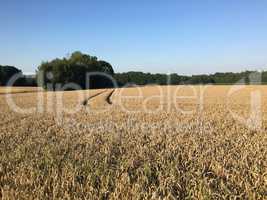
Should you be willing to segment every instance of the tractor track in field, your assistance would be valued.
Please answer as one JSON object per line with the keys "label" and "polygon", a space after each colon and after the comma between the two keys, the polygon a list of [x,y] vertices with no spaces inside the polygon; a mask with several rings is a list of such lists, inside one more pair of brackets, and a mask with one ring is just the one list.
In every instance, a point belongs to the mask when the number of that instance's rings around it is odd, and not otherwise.
{"label": "tractor track in field", "polygon": [[91,96],[90,97],[85,99],[82,103],[82,105],[86,106],[87,104],[88,106],[88,102],[92,99],[108,91],[106,90],[103,91]]}
{"label": "tractor track in field", "polygon": [[83,101],[82,104],[83,105],[85,106],[89,104],[89,102],[96,98],[97,98],[101,95],[104,95],[103,98],[99,98],[99,102],[102,102],[103,104],[107,103],[108,105],[112,105],[112,101],[111,98],[113,94],[115,91],[115,89],[111,90],[112,91],[107,90],[103,91],[91,96]]}
{"label": "tractor track in field", "polygon": [[[107,96],[104,96],[103,99],[99,99],[104,101],[102,102],[104,103],[108,103],[106,104],[111,105],[113,104],[111,98],[113,94],[115,91],[115,89],[114,89],[110,91],[108,90],[106,90],[99,92],[98,93],[91,96],[85,99],[82,103],[83,107],[84,106],[88,105],[89,102],[95,98],[101,95],[104,95],[106,93]],[[0,122],[0,126],[6,125],[11,123],[15,121],[18,123],[20,123],[24,120],[32,117],[32,115],[27,115],[19,117],[14,117],[5,121]]]}
{"label": "tractor track in field", "polygon": [[108,95],[106,98],[106,102],[110,105],[112,105],[112,103],[111,98],[113,94],[115,91],[115,89],[113,89]]}

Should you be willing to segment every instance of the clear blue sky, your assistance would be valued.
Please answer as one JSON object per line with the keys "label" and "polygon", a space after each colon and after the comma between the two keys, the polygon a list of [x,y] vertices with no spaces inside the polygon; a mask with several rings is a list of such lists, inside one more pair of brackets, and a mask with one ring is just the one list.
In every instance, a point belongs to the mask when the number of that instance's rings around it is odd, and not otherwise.
{"label": "clear blue sky", "polygon": [[117,72],[127,71],[164,72],[176,72],[180,74],[189,74],[212,73],[218,71],[240,71],[248,69],[267,69],[267,0],[193,0],[176,1],[166,0],[130,0],[102,0],[66,1],[60,0],[56,1],[50,0],[41,1],[31,0],[1,0],[0,5],[0,64],[14,65],[26,72],[34,72],[36,68],[42,61],[65,56],[75,50],[94,55],[111,63]]}

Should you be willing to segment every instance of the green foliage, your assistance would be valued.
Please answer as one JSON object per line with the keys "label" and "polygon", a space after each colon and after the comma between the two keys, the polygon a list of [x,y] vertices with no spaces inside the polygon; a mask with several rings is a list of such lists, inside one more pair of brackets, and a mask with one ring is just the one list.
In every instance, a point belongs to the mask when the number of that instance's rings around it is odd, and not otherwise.
{"label": "green foliage", "polygon": [[0,67],[0,86],[3,85],[3,81],[4,83],[3,79],[4,81],[4,75],[3,70],[1,65]]}
{"label": "green foliage", "polygon": [[22,86],[27,86],[36,87],[37,85],[36,76],[34,75],[25,75],[23,76],[24,82]]}
{"label": "green foliage", "polygon": [[[16,67],[10,66],[1,66],[0,64],[0,85],[3,86],[7,85],[9,80],[15,75],[18,74],[22,75],[20,74],[22,74],[21,70],[17,69]],[[15,86],[23,84],[24,81],[23,77],[19,78],[14,84]]]}
{"label": "green foliage", "polygon": [[155,74],[139,72],[134,72],[130,71],[125,73],[118,73],[114,76],[120,86],[122,86],[130,83],[133,84],[142,85],[151,84],[168,85],[191,84],[235,84],[241,81],[245,84],[257,84],[261,83],[263,84],[267,83],[267,72],[265,71],[261,73],[261,80],[257,83],[249,79],[249,76],[256,71],[248,71],[237,73],[228,72],[226,73],[218,73],[207,75],[204,74],[202,75],[182,76],[175,73],[169,75],[165,74]]}
{"label": "green foliage", "polygon": [[105,61],[100,60],[99,62],[98,60],[98,65],[99,63],[100,67],[103,71],[104,72],[108,74],[109,74],[113,75],[114,73],[114,71],[110,63],[109,63]]}
{"label": "green foliage", "polygon": [[[112,66],[108,62],[102,61],[98,61],[97,57],[91,56],[77,51],[71,54],[70,58],[57,59],[59,58],[53,60],[49,62],[43,62],[38,68],[38,73],[39,79],[41,75],[41,84],[44,88],[49,89],[55,89],[56,84],[64,85],[68,83],[73,83],[78,84],[82,89],[86,88],[86,74],[92,72],[102,72],[106,74],[113,75],[114,73]],[[91,76],[90,79],[90,88],[96,88],[107,87],[111,86],[111,82],[103,76]],[[53,88],[48,88],[48,85],[52,85]]]}

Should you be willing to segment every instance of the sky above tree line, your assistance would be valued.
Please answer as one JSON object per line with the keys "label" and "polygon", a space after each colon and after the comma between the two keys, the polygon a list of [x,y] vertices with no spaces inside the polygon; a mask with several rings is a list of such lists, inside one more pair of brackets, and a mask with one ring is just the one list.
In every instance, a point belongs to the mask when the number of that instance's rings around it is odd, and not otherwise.
{"label": "sky above tree line", "polygon": [[267,69],[267,0],[222,0],[218,1],[210,0],[166,0],[162,1],[152,0],[138,0],[134,1],[122,0],[96,0],[58,1],[11,0],[0,2],[0,65],[15,65],[27,73],[32,73],[42,61],[50,60],[59,57],[63,57],[74,51],[78,50],[84,53],[96,56],[111,63],[116,72],[135,71],[140,71],[156,73],[175,73],[187,75],[230,71],[259,70]]}

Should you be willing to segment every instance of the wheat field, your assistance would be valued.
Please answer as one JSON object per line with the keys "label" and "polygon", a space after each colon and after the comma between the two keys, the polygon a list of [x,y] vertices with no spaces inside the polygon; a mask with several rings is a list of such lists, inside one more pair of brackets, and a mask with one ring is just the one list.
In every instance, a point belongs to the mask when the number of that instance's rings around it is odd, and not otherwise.
{"label": "wheat field", "polygon": [[19,93],[34,92],[40,91],[43,89],[36,87],[6,87],[0,86],[0,94],[13,93]]}
{"label": "wheat field", "polygon": [[0,198],[5,199],[267,199],[267,86],[148,86],[146,87],[60,92],[41,92],[12,94],[8,97],[0,94]]}

